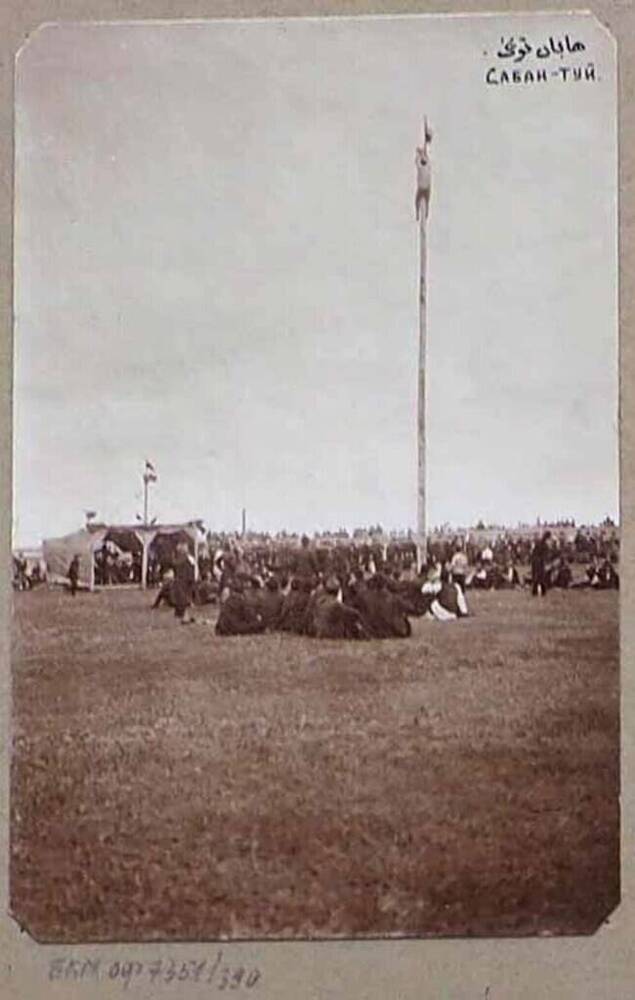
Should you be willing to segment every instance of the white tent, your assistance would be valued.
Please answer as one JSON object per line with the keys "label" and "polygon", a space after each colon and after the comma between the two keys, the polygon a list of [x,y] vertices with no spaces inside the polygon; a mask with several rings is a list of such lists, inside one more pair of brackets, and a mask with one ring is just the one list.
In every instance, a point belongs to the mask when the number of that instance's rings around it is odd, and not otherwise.
{"label": "white tent", "polygon": [[47,580],[51,583],[67,583],[70,563],[75,556],[79,556],[79,585],[90,590],[95,590],[95,553],[108,537],[132,534],[142,545],[142,558],[141,587],[145,588],[147,581],[148,555],[151,544],[158,535],[185,534],[193,541],[195,562],[198,563],[199,547],[204,543],[204,534],[201,527],[201,522],[191,521],[181,524],[155,524],[151,526],[137,525],[92,525],[60,538],[45,539],[43,543],[43,555],[47,572]]}

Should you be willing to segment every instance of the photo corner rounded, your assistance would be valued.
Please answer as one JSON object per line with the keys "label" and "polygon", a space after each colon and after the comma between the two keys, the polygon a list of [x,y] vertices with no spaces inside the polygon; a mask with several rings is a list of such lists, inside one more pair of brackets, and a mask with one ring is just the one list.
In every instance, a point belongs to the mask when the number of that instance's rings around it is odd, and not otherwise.
{"label": "photo corner rounded", "polygon": [[617,897],[607,910],[598,915],[598,919],[594,926],[590,931],[590,936],[595,936],[612,933],[619,929],[621,925],[620,917],[623,901],[621,893],[618,891]]}
{"label": "photo corner rounded", "polygon": [[618,51],[618,43],[617,36],[612,29],[609,23],[604,19],[592,8],[587,8],[578,12],[579,14],[593,22],[595,27],[599,30],[606,39],[610,42],[614,56],[616,56]]}
{"label": "photo corner rounded", "polygon": [[40,39],[43,34],[53,29],[58,29],[64,26],[64,22],[54,21],[44,21],[22,34],[22,39],[14,55],[14,65],[16,72],[20,61],[23,60],[26,52],[30,51],[36,39]]}
{"label": "photo corner rounded", "polygon": [[6,911],[7,917],[17,933],[17,936],[22,940],[26,937],[32,942],[39,945],[47,943],[44,939],[38,937],[30,928],[22,917],[18,913],[15,908],[9,905]]}

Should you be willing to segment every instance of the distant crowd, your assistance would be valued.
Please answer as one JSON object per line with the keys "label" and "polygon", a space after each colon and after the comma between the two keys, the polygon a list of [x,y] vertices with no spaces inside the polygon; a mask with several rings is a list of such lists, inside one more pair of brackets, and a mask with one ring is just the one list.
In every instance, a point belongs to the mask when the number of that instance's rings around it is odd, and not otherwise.
{"label": "distant crowd", "polygon": [[[425,616],[446,621],[468,616],[467,596],[471,590],[527,589],[534,596],[544,596],[551,588],[604,590],[619,588],[619,534],[613,525],[577,529],[568,522],[535,533],[476,529],[467,533],[436,532],[428,543],[425,564],[418,568],[416,544],[410,534],[385,538],[380,528],[315,536],[207,533],[196,548],[186,534],[165,537],[149,550],[147,584],[157,590],[153,607],[170,606],[183,623],[192,621],[194,606],[218,605],[217,632],[225,636],[277,630],[330,638],[406,637],[411,633],[410,617]],[[139,585],[142,575],[141,551],[125,551],[109,539],[94,553],[94,579],[96,586]],[[46,578],[39,560],[29,562],[19,551],[13,558],[13,583],[17,590],[33,589]],[[67,570],[68,589],[74,596],[80,587],[80,559],[75,555]]]}
{"label": "distant crowd", "polygon": [[482,548],[458,536],[429,544],[426,564],[417,570],[417,550],[412,540],[386,543],[344,541],[330,548],[304,536],[299,545],[258,539],[247,543],[237,538],[216,538],[217,547],[210,545],[195,564],[186,542],[178,543],[172,564],[162,568],[162,581],[153,606],[171,605],[182,622],[192,621],[191,605],[217,604],[220,610],[216,629],[219,634],[232,635],[281,630],[327,638],[404,637],[410,635],[410,616],[425,616],[447,621],[468,616],[467,593],[471,590],[529,589],[534,596],[543,596],[551,589],[618,589],[618,543],[581,534],[569,543],[547,530],[530,542],[503,536]]}
{"label": "distant crowd", "polygon": [[174,607],[176,616],[184,623],[193,622],[192,605],[219,604],[216,632],[220,635],[242,635],[273,631],[282,631],[322,638],[358,639],[371,638],[407,638],[411,633],[410,617],[427,615],[445,620],[467,616],[468,611],[463,588],[442,568],[436,580],[418,575],[412,553],[394,552],[390,561],[372,550],[333,549],[328,558],[304,536],[299,547],[288,551],[265,554],[257,547],[246,549],[227,542],[210,556],[199,560],[199,573],[186,543],[178,543],[174,564],[167,572],[152,607],[157,609],[164,603]]}

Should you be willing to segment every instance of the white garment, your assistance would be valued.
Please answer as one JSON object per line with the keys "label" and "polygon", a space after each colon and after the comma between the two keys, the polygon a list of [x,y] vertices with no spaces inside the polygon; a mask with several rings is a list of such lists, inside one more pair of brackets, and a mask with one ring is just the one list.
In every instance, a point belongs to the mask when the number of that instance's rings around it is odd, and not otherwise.
{"label": "white garment", "polygon": [[458,551],[453,556],[451,562],[451,567],[454,573],[466,574],[468,570],[468,560],[466,555],[462,551]]}
{"label": "white garment", "polygon": [[218,582],[221,578],[222,574],[222,566],[225,554],[223,549],[217,549],[214,555],[212,571],[214,577]]}
{"label": "white garment", "polygon": [[441,605],[437,598],[432,602],[430,610],[436,619],[442,621],[446,621],[455,620],[460,617],[469,615],[466,599],[461,587],[457,584],[452,584],[456,592],[457,598],[457,603],[460,614],[458,615]]}
{"label": "white garment", "polygon": [[457,592],[457,600],[458,606],[462,616],[467,616],[469,613],[465,596],[461,588],[457,583],[455,585]]}
{"label": "white garment", "polygon": [[449,611],[440,604],[438,600],[432,602],[430,609],[436,620],[444,621],[455,620],[457,616],[453,613]]}

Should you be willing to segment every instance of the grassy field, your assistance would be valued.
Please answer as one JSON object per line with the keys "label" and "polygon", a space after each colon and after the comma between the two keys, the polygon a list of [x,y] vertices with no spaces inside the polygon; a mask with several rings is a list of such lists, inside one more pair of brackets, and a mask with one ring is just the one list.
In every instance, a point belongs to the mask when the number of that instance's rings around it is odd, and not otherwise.
{"label": "grassy field", "polygon": [[152,596],[135,591],[71,596],[44,590],[16,595],[14,616],[11,894],[13,914],[37,939],[63,941],[367,935],[507,935],[592,932],[616,905],[619,894],[619,739],[618,600],[616,593],[552,592],[543,600],[518,592],[471,594],[473,619],[447,624],[413,619],[413,639],[349,644],[282,635],[219,639],[209,622],[179,627],[169,610],[149,611]]}

